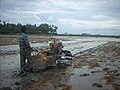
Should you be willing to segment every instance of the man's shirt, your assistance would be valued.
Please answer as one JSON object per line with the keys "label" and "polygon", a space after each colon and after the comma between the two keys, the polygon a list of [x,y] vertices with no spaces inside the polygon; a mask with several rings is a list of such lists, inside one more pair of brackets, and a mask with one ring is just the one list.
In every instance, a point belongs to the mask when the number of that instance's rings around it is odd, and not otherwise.
{"label": "man's shirt", "polygon": [[19,44],[20,50],[20,54],[26,54],[31,52],[31,48],[29,43],[28,38],[26,34],[22,33],[19,38]]}

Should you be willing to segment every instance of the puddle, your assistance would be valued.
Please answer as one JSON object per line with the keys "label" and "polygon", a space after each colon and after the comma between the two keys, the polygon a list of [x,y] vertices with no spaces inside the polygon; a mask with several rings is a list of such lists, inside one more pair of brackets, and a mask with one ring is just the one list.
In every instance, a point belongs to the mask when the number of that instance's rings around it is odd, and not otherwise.
{"label": "puddle", "polygon": [[[92,70],[85,66],[85,67],[80,68],[73,71],[74,75],[71,76],[68,82],[72,87],[72,89],[70,90],[99,90],[100,89],[101,90],[99,87],[93,87],[93,84],[96,83],[100,84],[102,86],[102,90],[106,90],[106,89],[109,90],[114,90],[112,87],[106,84],[106,80],[103,79],[104,75],[102,72],[92,74],[91,71],[97,70],[96,71],[100,69],[94,69]],[[86,74],[85,76],[81,76],[79,75],[84,75],[82,74]]]}
{"label": "puddle", "polygon": [[9,56],[10,55],[6,56],[1,56],[0,59],[0,83],[1,81],[0,86],[5,87],[9,87],[13,86],[14,83],[19,80],[19,78],[15,78],[12,76],[16,73],[18,73],[19,69],[19,65],[20,67],[19,62],[19,55],[13,55]]}

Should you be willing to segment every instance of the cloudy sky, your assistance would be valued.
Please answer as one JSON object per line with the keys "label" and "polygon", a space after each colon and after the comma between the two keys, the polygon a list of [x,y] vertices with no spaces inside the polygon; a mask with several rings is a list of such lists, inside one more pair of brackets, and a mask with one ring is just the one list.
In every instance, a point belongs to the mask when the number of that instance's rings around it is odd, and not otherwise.
{"label": "cloudy sky", "polygon": [[32,24],[36,24],[38,25],[42,23],[54,24],[54,25],[58,26],[58,33],[71,33],[76,34],[87,33],[94,34],[120,35],[120,0],[0,0],[0,19],[7,22],[12,23]]}

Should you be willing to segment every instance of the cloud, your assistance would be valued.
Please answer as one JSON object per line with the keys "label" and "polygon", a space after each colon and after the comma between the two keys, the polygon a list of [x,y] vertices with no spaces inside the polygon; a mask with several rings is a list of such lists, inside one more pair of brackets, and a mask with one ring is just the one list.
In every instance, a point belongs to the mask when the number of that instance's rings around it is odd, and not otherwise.
{"label": "cloud", "polygon": [[32,24],[30,23],[35,24],[37,23],[35,22],[40,22],[41,20],[37,15],[30,13],[32,14],[27,13],[23,13],[9,12],[10,13],[6,12],[1,12],[3,11],[0,12],[2,17],[1,20],[2,18],[5,20],[2,20],[8,22],[13,23],[17,23],[28,24]]}
{"label": "cloud", "polygon": [[105,29],[103,30],[108,29],[120,29],[120,21],[119,20],[115,20],[113,19],[112,21],[111,17],[109,20],[107,16],[106,20],[102,20],[104,21],[97,19],[99,20],[92,20],[94,21],[90,20],[84,20],[86,21],[81,20],[67,19],[63,19],[63,18],[58,20],[58,22],[62,24],[62,25],[66,25],[66,24],[71,26],[72,27],[82,29],[97,29],[95,30],[99,29],[100,30]]}
{"label": "cloud", "polygon": [[21,23],[25,24],[29,23],[34,24],[46,23],[58,25],[59,28],[64,30],[63,33],[66,29],[66,32],[70,32],[68,30],[72,29],[76,30],[83,29],[88,29],[105,30],[109,29],[113,30],[120,29],[120,4],[119,6],[120,0],[28,0],[1,0],[1,11],[0,9],[1,16],[1,20],[14,23]]}
{"label": "cloud", "polygon": [[91,19],[96,20],[104,20],[102,21],[107,20],[111,20],[116,18],[114,18],[109,16],[101,15],[96,15],[91,17],[93,18]]}

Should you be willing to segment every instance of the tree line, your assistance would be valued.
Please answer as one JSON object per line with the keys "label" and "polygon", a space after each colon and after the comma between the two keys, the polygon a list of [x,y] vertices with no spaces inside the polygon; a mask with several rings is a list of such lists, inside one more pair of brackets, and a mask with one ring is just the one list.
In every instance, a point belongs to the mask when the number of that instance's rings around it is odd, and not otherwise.
{"label": "tree line", "polygon": [[[35,25],[27,24],[23,26],[26,26],[28,34],[57,34],[57,31],[58,27],[54,25],[50,25],[45,23],[43,24],[41,24],[37,26],[38,25],[34,24]],[[0,19],[0,34],[15,34],[20,33],[21,28],[23,25],[21,24],[20,23],[16,24],[6,23],[4,20],[3,23]]]}

